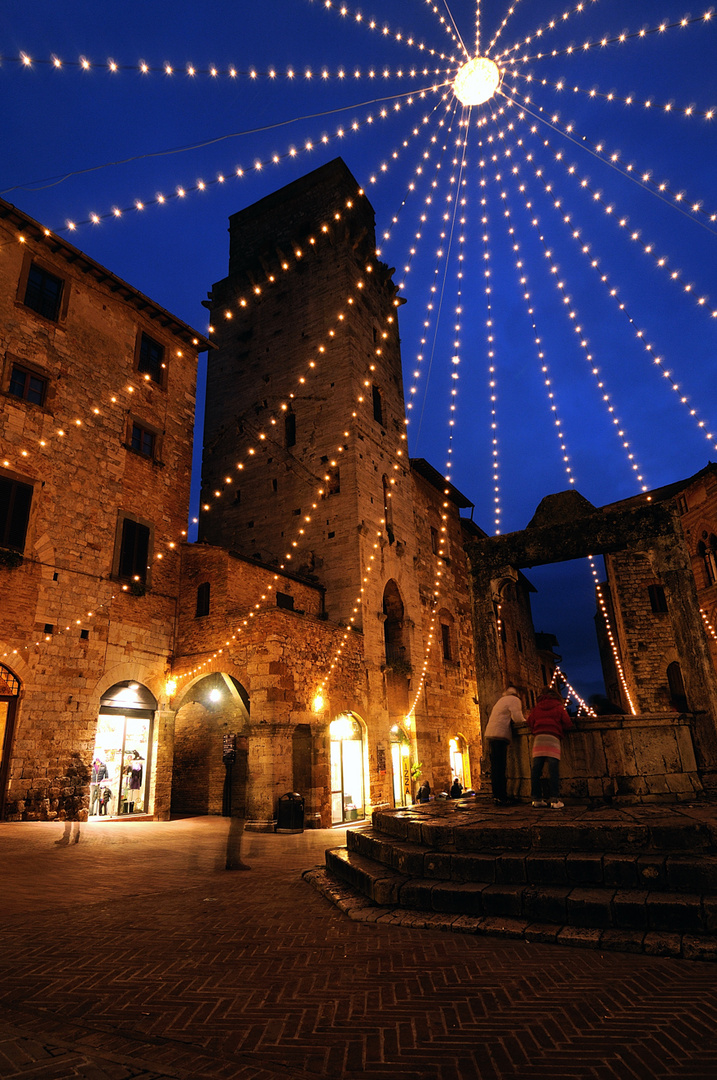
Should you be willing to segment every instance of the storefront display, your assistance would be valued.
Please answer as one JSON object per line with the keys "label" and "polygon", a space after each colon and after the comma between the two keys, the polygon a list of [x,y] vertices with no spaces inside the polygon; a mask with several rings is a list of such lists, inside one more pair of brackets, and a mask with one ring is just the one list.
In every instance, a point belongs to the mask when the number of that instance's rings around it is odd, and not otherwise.
{"label": "storefront display", "polygon": [[124,714],[114,709],[101,712],[99,717],[92,766],[90,790],[90,817],[115,816],[148,813],[148,766],[152,720],[151,715]]}

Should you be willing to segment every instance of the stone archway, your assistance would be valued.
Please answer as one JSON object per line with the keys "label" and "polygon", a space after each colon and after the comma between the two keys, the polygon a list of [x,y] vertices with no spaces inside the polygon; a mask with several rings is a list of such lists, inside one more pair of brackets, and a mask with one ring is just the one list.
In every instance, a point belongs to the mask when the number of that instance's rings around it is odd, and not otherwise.
{"label": "stone archway", "polygon": [[[501,691],[501,650],[493,602],[501,582],[523,569],[595,555],[638,554],[644,557],[664,589],[676,652],[692,714],[684,723],[692,732],[701,785],[717,792],[717,687],[690,562],[678,511],[672,501],[634,501],[625,506],[596,508],[574,490],[544,497],[526,530],[473,541],[466,545],[474,586],[474,620],[479,703],[484,724]],[[676,776],[695,771],[694,757],[690,768],[690,749],[668,720],[663,725],[662,737],[674,739]],[[605,743],[590,746],[590,732],[597,741],[598,721],[583,721],[585,753],[605,762],[606,780],[620,767],[606,759]],[[616,739],[622,749],[644,744],[649,757],[651,741],[630,731],[641,718],[625,716]],[[640,695],[639,676],[632,672],[638,702]],[[633,764],[637,776],[645,763]],[[666,780],[665,793],[673,791]],[[590,792],[587,778],[583,790]],[[685,788],[685,796],[694,792]]]}
{"label": "stone archway", "polygon": [[178,703],[175,718],[171,811],[173,816],[197,816],[222,814],[225,804],[228,769],[224,759],[225,736],[232,738],[235,756],[231,764],[231,800],[232,814],[243,816],[246,793],[246,748],[242,741],[249,717],[249,697],[244,687],[233,677],[222,672],[214,672],[196,680],[183,694]]}

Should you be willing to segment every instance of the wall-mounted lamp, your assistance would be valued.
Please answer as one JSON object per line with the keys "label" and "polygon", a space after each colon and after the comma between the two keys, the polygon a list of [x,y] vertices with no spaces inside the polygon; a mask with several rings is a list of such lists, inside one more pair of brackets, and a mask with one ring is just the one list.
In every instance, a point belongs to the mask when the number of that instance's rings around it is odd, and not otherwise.
{"label": "wall-mounted lamp", "polygon": [[177,686],[176,680],[172,679],[167,679],[165,686],[165,692],[168,698],[173,697],[176,692]]}

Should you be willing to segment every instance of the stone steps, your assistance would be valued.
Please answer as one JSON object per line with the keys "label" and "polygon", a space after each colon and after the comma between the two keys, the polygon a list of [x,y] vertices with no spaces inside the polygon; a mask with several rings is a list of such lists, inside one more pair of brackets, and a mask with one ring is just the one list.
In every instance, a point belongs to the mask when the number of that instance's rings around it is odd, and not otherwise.
{"label": "stone steps", "polygon": [[567,884],[561,885],[498,882],[441,880],[410,877],[345,848],[326,851],[326,867],[331,875],[351,885],[363,895],[382,907],[394,906],[417,911],[477,917],[500,917],[561,927],[568,926],[585,929],[671,932],[679,934],[713,935],[717,930],[717,897],[696,893]]}
{"label": "stone steps", "polygon": [[561,941],[650,953],[662,940],[668,955],[699,955],[703,960],[717,957],[717,814],[673,813],[653,808],[647,813],[590,815],[585,808],[573,808],[565,814],[522,806],[507,812],[467,804],[375,812],[371,826],[348,830],[346,847],[326,851],[326,877],[384,913],[376,917],[425,921],[426,926],[446,919],[452,928],[479,933],[503,932],[533,940]]}
{"label": "stone steps", "polygon": [[639,848],[623,851],[588,851],[556,850],[553,836],[548,847],[538,845],[522,850],[459,851],[448,847],[440,850],[410,841],[395,841],[375,829],[347,831],[347,849],[396,871],[406,877],[444,881],[510,885],[547,885],[644,889],[690,893],[717,892],[717,855],[691,851],[666,852]]}

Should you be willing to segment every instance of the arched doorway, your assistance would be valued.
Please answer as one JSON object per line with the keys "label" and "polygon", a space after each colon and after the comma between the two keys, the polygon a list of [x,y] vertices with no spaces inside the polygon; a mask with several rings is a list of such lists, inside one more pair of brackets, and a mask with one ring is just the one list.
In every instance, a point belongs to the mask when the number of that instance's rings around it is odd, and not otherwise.
{"label": "arched doorway", "polygon": [[335,718],[330,725],[331,816],[332,826],[363,819],[365,816],[364,773],[364,746],[363,727],[359,719],[351,712]]}
{"label": "arched doorway", "polygon": [[451,771],[451,780],[458,778],[464,789],[467,790],[471,788],[470,764],[467,744],[465,739],[462,735],[458,734],[449,740],[450,767]]}
{"label": "arched doorway", "polygon": [[667,666],[666,672],[668,683],[670,704],[677,712],[687,712],[689,707],[680,665],[676,660]]}
{"label": "arched doorway", "polygon": [[[172,779],[171,812],[172,816],[198,816],[226,813],[229,806],[233,815],[240,816],[244,812],[246,796],[246,769],[247,751],[241,737],[249,721],[249,696],[243,685],[232,676],[222,672],[213,672],[197,680],[183,693],[176,705]],[[223,754],[229,745],[233,756],[229,759]]]}
{"label": "arched doorway", "polygon": [[101,698],[90,781],[90,818],[145,815],[150,813],[149,798],[151,777],[154,717],[157,706],[156,699],[146,687],[134,681],[125,681],[113,685]]}
{"label": "arched doorway", "polygon": [[4,816],[4,812],[11,751],[12,749],[16,711],[20,690],[20,683],[11,670],[0,664],[0,821]]}
{"label": "arched doorway", "polygon": [[391,748],[393,787],[394,806],[406,806],[412,804],[411,771],[410,755],[411,751],[409,739],[404,730],[399,725],[394,725],[391,729]]}

